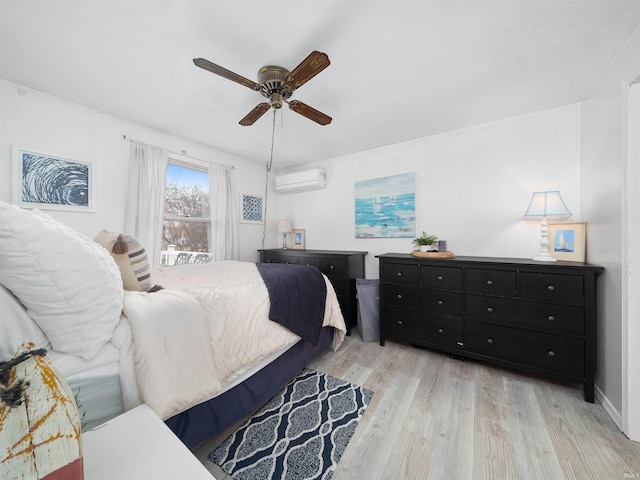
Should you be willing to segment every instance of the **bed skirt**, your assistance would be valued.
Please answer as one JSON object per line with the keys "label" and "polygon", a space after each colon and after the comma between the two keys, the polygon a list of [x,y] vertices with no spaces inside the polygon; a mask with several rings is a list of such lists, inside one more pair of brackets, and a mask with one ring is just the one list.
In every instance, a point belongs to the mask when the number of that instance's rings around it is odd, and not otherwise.
{"label": "bed skirt", "polygon": [[333,339],[334,327],[323,327],[318,343],[315,346],[303,339],[272,362],[240,384],[220,395],[187,410],[166,420],[165,423],[189,449],[193,449],[209,438],[221,433],[238,421],[252,414],[268,401],[285,385],[291,380],[312,360],[329,348]]}

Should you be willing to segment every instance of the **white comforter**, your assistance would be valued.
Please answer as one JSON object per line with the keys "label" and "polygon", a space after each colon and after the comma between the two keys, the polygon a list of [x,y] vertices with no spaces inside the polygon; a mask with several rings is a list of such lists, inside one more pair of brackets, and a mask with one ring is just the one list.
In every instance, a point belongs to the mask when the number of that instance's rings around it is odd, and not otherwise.
{"label": "white comforter", "polygon": [[[166,288],[156,293],[125,292],[123,312],[131,326],[136,379],[140,398],[152,408],[162,419],[166,419],[214,396],[240,371],[246,370],[266,356],[296,342],[299,337],[280,325],[268,319],[270,303],[267,289],[254,263],[229,261],[209,264],[184,265],[173,267],[162,267],[153,271],[153,282]],[[332,348],[337,349],[343,341],[346,329],[335,292],[326,277],[327,298],[323,325],[336,327]]]}

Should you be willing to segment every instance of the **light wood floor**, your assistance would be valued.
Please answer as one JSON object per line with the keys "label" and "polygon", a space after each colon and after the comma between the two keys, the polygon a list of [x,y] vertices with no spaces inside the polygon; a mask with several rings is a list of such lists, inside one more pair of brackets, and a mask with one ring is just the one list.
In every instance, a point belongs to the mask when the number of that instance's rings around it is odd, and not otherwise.
{"label": "light wood floor", "polygon": [[[581,386],[562,384],[468,360],[453,359],[445,354],[388,341],[383,348],[377,343],[363,343],[355,331],[337,352],[328,352],[312,363],[309,367],[372,389],[375,393],[333,476],[334,480],[375,479],[528,479],[592,479],[596,480],[640,478],[640,444],[631,441],[621,433],[601,405],[583,402]],[[208,453],[224,439],[221,435],[198,447],[193,453],[219,480],[230,479],[207,458]]]}

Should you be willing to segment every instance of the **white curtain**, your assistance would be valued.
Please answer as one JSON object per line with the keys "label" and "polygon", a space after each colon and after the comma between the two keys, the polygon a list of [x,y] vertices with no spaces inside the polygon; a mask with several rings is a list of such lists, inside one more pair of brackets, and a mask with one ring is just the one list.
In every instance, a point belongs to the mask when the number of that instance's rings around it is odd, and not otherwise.
{"label": "white curtain", "polygon": [[130,167],[127,202],[125,218],[125,232],[135,236],[145,247],[151,266],[159,266],[161,259],[161,247],[166,179],[166,172],[168,161],[168,152],[161,148],[137,142],[130,141]]}
{"label": "white curtain", "polygon": [[235,190],[233,185],[232,170],[216,164],[211,164],[209,170],[209,191],[211,218],[210,248],[212,255],[212,261],[231,260],[239,260],[238,224],[239,220]]}

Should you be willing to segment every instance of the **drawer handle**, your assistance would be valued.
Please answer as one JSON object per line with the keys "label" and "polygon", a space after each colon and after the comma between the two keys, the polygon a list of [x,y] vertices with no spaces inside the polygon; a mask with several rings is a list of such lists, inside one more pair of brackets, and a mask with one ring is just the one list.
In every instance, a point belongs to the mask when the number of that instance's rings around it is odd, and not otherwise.
{"label": "drawer handle", "polygon": [[486,309],[488,313],[492,313],[493,312],[493,308],[491,307],[487,307],[487,309]]}
{"label": "drawer handle", "polygon": [[330,269],[332,270],[336,268],[332,265],[330,265],[329,268]]}
{"label": "drawer handle", "polygon": [[440,274],[437,278],[438,281],[442,281],[443,279],[443,278]]}
{"label": "drawer handle", "polygon": [[439,334],[443,334],[444,332],[445,331],[441,328],[439,328],[438,331]]}
{"label": "drawer handle", "polygon": [[492,338],[488,338],[487,341],[488,344],[493,344],[494,342]]}
{"label": "drawer handle", "polygon": [[490,286],[494,285],[493,284],[492,280],[487,280],[486,285]]}
{"label": "drawer handle", "polygon": [[402,320],[399,320],[397,321],[398,325],[403,325],[403,324]]}
{"label": "drawer handle", "polygon": [[556,354],[553,350],[549,350],[547,353],[549,357],[555,357],[556,355]]}
{"label": "drawer handle", "polygon": [[556,288],[552,285],[548,285],[547,288],[547,289],[549,292],[553,292],[555,289]]}
{"label": "drawer handle", "polygon": [[442,305],[445,303],[441,300],[439,300],[437,301],[438,305]]}
{"label": "drawer handle", "polygon": [[403,298],[401,294],[398,294],[397,297],[397,299],[402,299]]}
{"label": "drawer handle", "polygon": [[397,272],[397,276],[400,277],[402,276],[402,272]]}
{"label": "drawer handle", "polygon": [[551,315],[550,314],[547,318],[548,321],[553,322],[556,320],[555,316]]}

